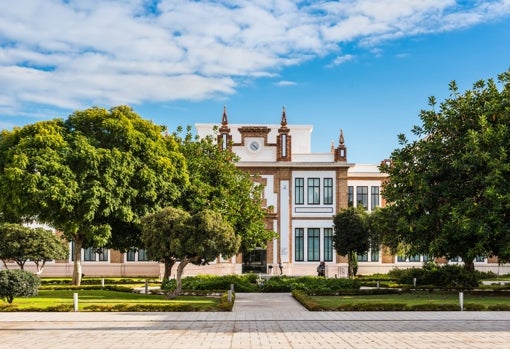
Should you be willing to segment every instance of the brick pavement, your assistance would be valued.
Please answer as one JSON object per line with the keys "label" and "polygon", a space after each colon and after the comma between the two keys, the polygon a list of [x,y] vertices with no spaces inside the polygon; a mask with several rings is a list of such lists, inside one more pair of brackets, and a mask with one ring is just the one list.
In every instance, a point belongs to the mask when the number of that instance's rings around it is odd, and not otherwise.
{"label": "brick pavement", "polygon": [[0,348],[71,348],[205,348],[379,348],[510,348],[510,312],[307,312],[287,294],[237,294],[236,305],[232,313],[86,313],[0,313]]}

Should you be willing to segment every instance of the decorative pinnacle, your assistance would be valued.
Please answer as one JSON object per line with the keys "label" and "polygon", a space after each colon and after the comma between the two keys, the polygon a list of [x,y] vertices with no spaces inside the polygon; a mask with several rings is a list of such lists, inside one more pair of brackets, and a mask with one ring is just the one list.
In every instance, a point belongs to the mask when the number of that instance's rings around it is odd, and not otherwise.
{"label": "decorative pinnacle", "polygon": [[226,106],[224,106],[224,108],[222,118],[222,125],[228,125],[228,121],[226,109]]}
{"label": "decorative pinnacle", "polygon": [[286,112],[285,106],[283,106],[282,111],[281,126],[285,126],[287,125]]}
{"label": "decorative pinnacle", "polygon": [[340,145],[344,145],[344,140],[343,129],[340,130],[340,134],[339,141]]}

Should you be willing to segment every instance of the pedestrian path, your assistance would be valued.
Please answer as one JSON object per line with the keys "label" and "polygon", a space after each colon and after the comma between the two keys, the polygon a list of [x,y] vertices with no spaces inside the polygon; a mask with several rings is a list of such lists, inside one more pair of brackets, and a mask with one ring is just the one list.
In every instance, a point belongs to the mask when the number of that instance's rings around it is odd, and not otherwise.
{"label": "pedestrian path", "polygon": [[48,313],[12,312],[0,313],[0,347],[21,349],[28,348],[48,349],[99,348],[108,349],[179,348],[224,349],[276,348],[280,349],[335,348],[479,348],[508,349],[510,341],[510,312],[308,312],[287,293],[263,293],[257,294],[237,293],[233,312],[182,312],[156,313],[88,312],[52,312]]}
{"label": "pedestrian path", "polygon": [[246,312],[250,313],[279,312],[307,312],[307,310],[297,301],[294,298],[290,293],[236,293],[236,297],[235,304],[233,308],[233,312],[240,313]]}

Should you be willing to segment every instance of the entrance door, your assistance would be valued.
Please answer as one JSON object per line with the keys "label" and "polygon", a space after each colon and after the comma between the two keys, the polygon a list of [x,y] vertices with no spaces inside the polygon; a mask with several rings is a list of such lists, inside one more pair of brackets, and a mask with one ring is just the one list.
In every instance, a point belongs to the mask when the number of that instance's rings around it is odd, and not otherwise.
{"label": "entrance door", "polygon": [[267,251],[264,249],[257,249],[247,253],[243,253],[243,258],[242,273],[267,273],[267,260],[266,262]]}

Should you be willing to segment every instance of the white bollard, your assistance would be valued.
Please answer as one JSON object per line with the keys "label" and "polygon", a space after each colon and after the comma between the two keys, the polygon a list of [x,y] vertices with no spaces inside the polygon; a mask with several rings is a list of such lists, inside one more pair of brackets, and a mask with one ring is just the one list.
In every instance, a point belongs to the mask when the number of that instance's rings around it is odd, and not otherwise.
{"label": "white bollard", "polygon": [[463,292],[459,292],[459,297],[460,311],[463,311],[463,302],[464,304]]}
{"label": "white bollard", "polygon": [[103,277],[101,280],[101,285],[104,289],[105,282]]}
{"label": "white bollard", "polygon": [[74,312],[78,312],[78,293],[73,293],[73,304]]}

